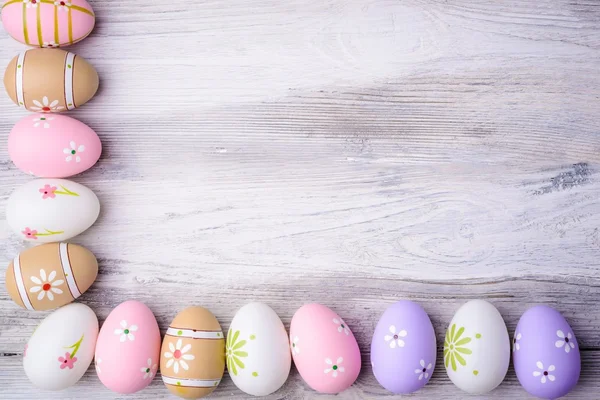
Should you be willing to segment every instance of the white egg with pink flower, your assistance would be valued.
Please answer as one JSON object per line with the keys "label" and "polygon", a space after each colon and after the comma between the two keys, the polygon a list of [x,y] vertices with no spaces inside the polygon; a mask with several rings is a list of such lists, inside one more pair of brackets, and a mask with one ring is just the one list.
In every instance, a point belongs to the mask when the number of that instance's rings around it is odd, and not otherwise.
{"label": "white egg with pink flower", "polygon": [[8,224],[16,234],[24,240],[36,243],[44,243],[65,241],[83,232],[93,225],[99,215],[100,205],[98,198],[90,189],[83,185],[65,179],[38,179],[26,183],[14,191],[8,199],[6,215]]}
{"label": "white egg with pink flower", "polygon": [[39,389],[56,391],[65,389],[77,383],[87,370],[92,361],[98,335],[98,321],[96,315],[88,306],[77,303],[72,303],[57,310],[44,319],[36,329],[29,340],[25,348],[23,362],[25,372],[29,380]]}

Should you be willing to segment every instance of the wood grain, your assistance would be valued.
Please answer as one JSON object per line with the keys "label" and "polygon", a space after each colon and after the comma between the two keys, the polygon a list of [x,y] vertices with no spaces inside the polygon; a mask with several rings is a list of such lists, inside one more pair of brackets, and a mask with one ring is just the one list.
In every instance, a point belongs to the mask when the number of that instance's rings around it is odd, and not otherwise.
{"label": "wood grain", "polygon": [[[272,305],[288,326],[294,311],[306,302],[321,302],[335,309],[351,325],[363,352],[363,370],[356,385],[338,397],[342,399],[392,397],[379,386],[370,371],[368,348],[378,318],[387,306],[402,298],[422,303],[431,317],[440,343],[453,313],[468,299],[483,297],[498,307],[512,333],[521,314],[533,304],[546,303],[560,310],[572,325],[582,349],[582,380],[567,399],[593,399],[600,389],[600,82],[600,5],[594,1],[357,0],[263,0],[142,2],[92,1],[98,20],[93,35],[72,48],[98,69],[102,88],[94,100],[71,114],[89,125],[100,134],[105,150],[97,167],[73,179],[93,189],[104,207],[96,225],[73,241],[91,249],[101,261],[99,279],[79,301],[92,306],[102,321],[117,304],[130,299],[143,300],[155,312],[163,333],[177,311],[195,303],[213,310],[226,330],[237,309],[252,299]],[[21,368],[22,349],[34,328],[48,314],[18,310],[3,289],[0,293],[0,385],[6,399],[42,399],[171,398],[159,379],[137,395],[119,397],[104,389],[91,368],[79,384],[61,393],[43,393],[30,386]],[[486,396],[468,396],[453,385],[439,366],[427,388],[409,397],[416,399],[528,399],[511,369],[504,384]],[[0,146],[0,211],[14,188],[30,179],[12,165],[5,146]],[[272,399],[326,398],[310,391],[294,370],[287,384]],[[25,246],[1,219],[0,246],[6,265]],[[5,139],[15,122],[26,114],[0,95],[0,133]],[[23,48],[5,34],[0,37],[0,59],[7,62]],[[246,398],[227,378],[212,397]]]}

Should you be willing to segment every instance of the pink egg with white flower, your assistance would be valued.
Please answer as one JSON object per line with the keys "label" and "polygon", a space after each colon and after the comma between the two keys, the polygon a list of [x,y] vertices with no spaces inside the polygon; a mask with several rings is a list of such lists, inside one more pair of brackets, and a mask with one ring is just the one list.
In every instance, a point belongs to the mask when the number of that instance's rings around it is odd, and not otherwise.
{"label": "pink egg with white flower", "polygon": [[310,304],[302,307],[295,313],[291,322],[290,333],[290,344],[294,362],[303,380],[313,389],[321,393],[335,394],[343,391],[351,386],[358,377],[361,367],[361,355],[357,342],[352,332],[344,320],[333,311],[325,306],[318,304]]}
{"label": "pink egg with white flower", "polygon": [[151,310],[143,303],[136,301],[128,301],[121,304],[110,313],[103,325],[98,336],[95,355],[95,363],[97,375],[103,384],[112,391],[123,394],[129,394],[137,392],[148,386],[156,375],[159,363],[161,340],[158,324]]}
{"label": "pink egg with white flower", "polygon": [[90,127],[75,119],[60,114],[39,114],[25,116],[13,128],[8,139],[8,150],[10,158],[19,169],[26,173],[45,178],[64,178],[79,174],[94,166],[99,159],[102,151],[102,146],[99,137]]}

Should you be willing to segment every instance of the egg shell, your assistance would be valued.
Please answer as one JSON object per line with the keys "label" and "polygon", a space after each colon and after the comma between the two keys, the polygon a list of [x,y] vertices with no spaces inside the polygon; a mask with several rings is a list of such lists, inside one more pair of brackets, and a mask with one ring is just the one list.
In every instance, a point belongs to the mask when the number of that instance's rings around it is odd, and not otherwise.
{"label": "egg shell", "polygon": [[84,0],[73,0],[63,1],[64,5],[56,5],[54,1],[44,2],[38,0],[36,8],[26,4],[21,0],[6,0],[2,9],[2,21],[5,28],[11,37],[24,44],[39,47],[62,47],[74,44],[86,38],[94,28],[95,17],[92,7]]}
{"label": "egg shell", "polygon": [[579,346],[573,330],[565,319],[556,309],[543,305],[528,309],[522,316],[517,326],[513,340],[513,362],[518,379],[527,392],[534,396],[544,399],[556,399],[566,395],[576,386],[580,375],[581,367],[581,360]]}
{"label": "egg shell", "polygon": [[473,300],[464,304],[455,314],[446,333],[444,348],[444,360],[448,376],[455,385],[466,392],[474,394],[483,394],[489,392],[498,386],[504,379],[508,369],[510,358],[510,342],[506,326],[501,315],[493,305],[483,300]]}
{"label": "egg shell", "polygon": [[189,399],[195,399],[203,397],[213,392],[223,377],[225,365],[225,340],[220,324],[210,311],[201,307],[189,307],[180,312],[171,323],[166,333],[162,344],[160,360],[160,368],[163,381],[170,392],[182,398]]}
{"label": "egg shell", "polygon": [[300,308],[292,318],[290,330],[290,337],[293,360],[304,381],[313,389],[322,393],[334,394],[339,393],[348,388],[356,381],[361,369],[361,356],[357,342],[349,327],[337,314],[327,307],[319,304],[308,304]]}
{"label": "egg shell", "polygon": [[157,372],[161,345],[161,336],[157,322],[151,310],[144,304],[138,301],[128,301],[121,304],[111,311],[101,328],[96,346],[95,357],[96,372],[101,382],[112,391],[123,394],[130,394],[140,391],[149,385]]}
{"label": "egg shell", "polygon": [[20,306],[29,310],[48,310],[60,307],[71,302],[87,291],[96,279],[98,270],[98,264],[94,254],[82,246],[64,243],[50,243],[25,250],[18,255],[9,265],[6,271],[6,289],[11,298]]}
{"label": "egg shell", "polygon": [[376,327],[371,346],[371,362],[374,374],[379,383],[388,390],[397,394],[407,394],[419,390],[428,383],[435,368],[436,362],[436,337],[432,324],[425,310],[419,305],[410,301],[399,301],[388,308],[383,314]]}
{"label": "egg shell", "polygon": [[260,303],[250,303],[241,308],[234,317],[227,335],[226,350],[228,372],[235,385],[244,392],[256,396],[266,396],[278,390],[287,380],[291,366],[291,356],[287,333],[282,322],[274,310],[267,305]]}
{"label": "egg shell", "polygon": [[13,192],[7,201],[7,220],[8,224],[18,236],[27,241],[42,243],[65,241],[83,232],[93,225],[99,215],[100,209],[100,204],[98,199],[92,191],[83,185],[64,179],[38,179],[26,183]]}
{"label": "egg shell", "polygon": [[55,311],[43,320],[31,336],[25,349],[23,363],[25,372],[30,381],[37,387],[44,390],[63,390],[77,383],[84,374],[92,361],[98,333],[98,321],[96,315],[88,306],[74,302]]}
{"label": "egg shell", "polygon": [[4,77],[4,85],[9,96],[14,103],[32,112],[61,112],[74,109],[89,101],[95,94],[99,85],[99,78],[97,72],[85,59],[72,53],[57,49],[32,49],[20,54],[11,60],[7,67]]}
{"label": "egg shell", "polygon": [[8,139],[8,150],[10,158],[19,169],[26,173],[45,178],[63,178],[72,176],[83,172],[95,165],[101,155],[102,147],[99,137],[91,128],[75,119],[62,115],[36,114],[38,115],[29,115],[19,121],[13,128]]}

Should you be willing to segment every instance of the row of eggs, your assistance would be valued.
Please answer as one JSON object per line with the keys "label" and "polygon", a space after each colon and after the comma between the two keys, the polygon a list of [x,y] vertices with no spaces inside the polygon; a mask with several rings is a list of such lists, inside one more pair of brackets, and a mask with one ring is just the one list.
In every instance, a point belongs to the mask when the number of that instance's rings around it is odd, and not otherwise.
{"label": "row of eggs", "polygon": [[[39,114],[25,116],[11,130],[8,140],[8,152],[13,163],[24,172],[41,178],[63,178],[73,176],[88,170],[99,160],[102,150],[101,142],[97,134],[85,124],[74,119],[57,113],[75,108],[91,99],[95,94],[99,85],[98,75],[94,68],[82,58],[66,51],[53,49],[35,49],[22,52],[10,62],[4,76],[4,83],[7,93],[16,104]],[[83,185],[60,179],[45,179],[31,181],[17,189],[9,199],[7,209],[7,222],[16,234],[29,241],[40,243],[56,242],[67,240],[87,230],[96,221],[101,205],[93,192]],[[21,12],[28,15],[31,3],[9,1],[3,5],[2,17],[5,27],[14,36],[12,13]],[[86,15],[86,10],[93,16],[90,6],[84,0],[77,2],[66,2],[69,13],[73,13],[73,24],[77,24],[76,15]],[[34,7],[41,11],[42,18],[55,7],[54,3],[41,2]],[[89,33],[93,26],[93,17],[90,26],[82,28]],[[77,28],[73,28],[77,38],[81,40]]]}
{"label": "row of eggs", "polygon": [[[360,373],[361,357],[355,338],[343,320],[327,307],[315,304],[302,307],[293,317],[289,342],[282,322],[273,310],[264,304],[252,303],[242,308],[235,316],[226,340],[214,315],[199,306],[183,310],[173,321],[160,348],[160,332],[153,313],[140,302],[127,302],[114,309],[99,332],[94,311],[79,303],[62,307],[44,320],[30,339],[24,357],[25,370],[31,381],[41,388],[58,390],[76,384],[95,356],[97,373],[104,385],[119,393],[134,393],[148,385],[160,366],[167,388],[183,398],[198,398],[210,393],[222,378],[225,361],[235,385],[251,395],[265,395],[276,391],[287,380],[291,364],[290,352],[303,379],[316,391],[335,394],[350,386]],[[576,384],[580,370],[579,348],[568,324],[556,310],[541,306],[528,310],[520,320],[513,341],[513,358],[517,376],[529,393],[552,400],[567,393]],[[497,309],[483,301],[471,301],[457,311],[447,332],[444,345],[444,364],[453,383],[469,393],[485,393],[496,387],[506,376],[510,353],[507,329]],[[371,347],[371,361],[376,380],[393,393],[410,393],[427,384],[436,365],[436,340],[431,322],[422,308],[411,302],[398,302],[386,310],[376,328]],[[72,110],[92,99],[100,83],[95,69],[82,58],[65,51],[29,50],[11,60],[4,76],[4,85],[12,101],[28,110],[44,113]],[[98,136],[84,124],[64,116],[43,114],[21,119],[9,136],[9,154],[18,169],[42,178],[62,178],[75,175],[92,167],[100,157],[101,145]],[[7,289],[14,301],[26,308],[44,310],[66,304],[85,292],[96,278],[98,266],[93,254],[81,246],[53,243],[23,251],[7,269]],[[42,242],[64,241],[86,230],[97,219],[100,205],[94,193],[82,185],[57,179],[31,181],[12,194],[7,209],[9,225],[28,240]],[[59,47],[79,42],[89,35],[95,24],[95,13],[85,0],[56,1],[6,0],[2,10],[3,25],[11,36],[24,44],[42,47]],[[37,35],[28,34],[28,25],[37,26]],[[52,271],[54,265],[61,265],[63,270]]]}
{"label": "row of eggs", "polygon": [[[122,394],[134,393],[148,386],[160,368],[163,382],[172,393],[185,399],[197,399],[209,394],[220,384],[226,366],[232,380],[239,389],[253,396],[264,396],[277,391],[288,379],[292,360],[306,384],[320,393],[336,394],[348,388],[358,379],[361,368],[361,352],[351,329],[342,318],[329,308],[319,304],[309,304],[300,308],[292,318],[289,336],[276,312],[263,303],[249,303],[237,312],[226,336],[214,315],[203,307],[191,307],[183,310],[173,319],[161,343],[161,335],[154,315],[145,304],[129,300],[113,309],[99,331],[96,315],[89,307],[76,303],[62,307],[43,320],[28,342],[24,356],[24,369],[31,382],[41,389],[60,390],[77,383],[94,358],[98,377],[107,388]],[[529,393],[543,399],[556,399],[568,393],[577,384],[581,364],[578,344],[569,325],[559,312],[547,306],[538,306],[530,309],[522,316],[517,326],[512,346],[513,361],[518,379]],[[482,394],[491,391],[503,381],[508,370],[511,348],[506,326],[500,314],[494,306],[482,299],[466,302],[454,315],[446,334],[442,361],[452,382],[467,393]],[[428,383],[436,366],[436,337],[431,321],[421,306],[411,301],[400,301],[387,308],[376,326],[371,345],[371,363],[375,377],[382,386],[393,393],[406,394],[420,389]]]}

